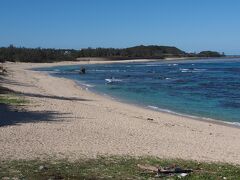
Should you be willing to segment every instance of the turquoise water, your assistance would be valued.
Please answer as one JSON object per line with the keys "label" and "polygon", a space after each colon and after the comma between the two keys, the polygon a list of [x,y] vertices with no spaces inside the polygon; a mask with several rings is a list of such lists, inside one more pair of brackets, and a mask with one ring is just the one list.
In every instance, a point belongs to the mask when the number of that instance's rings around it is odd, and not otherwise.
{"label": "turquoise water", "polygon": [[[85,65],[87,72],[85,75],[79,75],[80,65],[47,68],[37,69],[49,72],[51,75],[73,79],[92,90],[112,96],[133,103],[159,110],[169,111],[188,115],[202,117],[231,122],[236,124],[240,124],[240,60],[236,59],[210,59],[206,60],[190,60],[186,61],[166,62],[127,63],[90,65]],[[112,77],[120,81],[113,83],[107,83],[105,79],[113,78]]]}

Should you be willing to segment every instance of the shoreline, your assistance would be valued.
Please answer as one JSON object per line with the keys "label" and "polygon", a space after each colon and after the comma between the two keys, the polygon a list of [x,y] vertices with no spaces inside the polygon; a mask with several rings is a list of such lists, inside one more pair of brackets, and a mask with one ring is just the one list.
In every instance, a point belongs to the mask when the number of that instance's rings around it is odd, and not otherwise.
{"label": "shoreline", "polygon": [[[93,89],[92,89],[82,82],[80,81],[69,79],[79,86],[84,90],[88,91],[88,90],[92,93],[105,97],[111,100],[117,101],[124,104],[128,104],[134,106],[158,112],[174,115],[193,119],[193,120],[209,122],[210,123],[218,124],[222,125],[236,128],[240,128],[240,123],[238,122],[232,122],[230,121],[217,119],[194,115],[182,113],[173,111],[169,109],[163,109],[155,106],[139,104],[128,101],[128,100],[115,97],[113,97],[110,95],[99,92]],[[132,60],[128,60],[120,61],[122,60],[116,61],[109,61],[111,60],[105,61],[92,61],[91,65],[92,64],[105,64],[124,63],[144,62],[163,62],[158,60],[144,59],[138,59],[134,60],[130,59]],[[185,58],[170,58],[163,61],[167,61],[174,62],[185,60],[195,60],[197,59]],[[64,63],[59,66],[65,66],[69,65],[68,62],[62,62]],[[87,63],[83,61],[83,62],[74,65],[76,65],[86,65]],[[43,72],[50,76],[52,76],[47,72]],[[208,60],[206,57],[204,60]],[[41,71],[36,70],[40,73]],[[46,67],[52,67],[50,66],[52,65],[48,66]],[[222,58],[217,58],[220,59],[224,59]],[[73,65],[73,64],[70,63],[70,65]]]}
{"label": "shoreline", "polygon": [[[204,117],[181,113],[176,112],[168,109],[164,109],[157,107],[149,105],[143,105],[135,103],[130,102],[130,101],[115,97],[113,97],[110,95],[104,93],[98,92],[94,90],[91,90],[91,87],[89,87],[79,81],[68,79],[74,82],[78,86],[82,88],[82,90],[93,93],[97,95],[102,96],[108,99],[119,102],[120,103],[126,104],[137,107],[150,110],[153,111],[162,113],[167,114],[188,118],[191,118],[192,120],[201,121],[209,123],[217,124],[225,126],[232,127],[240,129],[240,123],[238,122],[233,122],[222,120],[215,119],[211,118]],[[50,77],[51,75],[47,73]]]}
{"label": "shoreline", "polygon": [[[9,78],[18,82],[18,84],[25,83],[26,85],[22,86],[11,84],[4,84],[9,88],[22,93],[28,99],[34,103],[27,110],[33,112],[55,112],[59,115],[50,118],[49,122],[41,119],[36,123],[26,122],[8,126],[0,127],[0,155],[5,159],[26,159],[41,158],[52,156],[59,158],[64,157],[64,158],[77,159],[81,157],[96,157],[99,155],[119,155],[142,156],[154,156],[162,158],[178,158],[190,160],[213,162],[224,162],[240,164],[240,146],[239,139],[240,133],[239,128],[212,122],[200,121],[192,118],[156,111],[111,99],[90,91],[86,91],[72,80],[50,76],[44,73],[28,70],[39,67],[59,66],[59,63],[50,64],[16,63],[6,63],[12,75]],[[65,62],[60,65],[72,65],[73,63]],[[79,65],[85,62],[78,63]]]}

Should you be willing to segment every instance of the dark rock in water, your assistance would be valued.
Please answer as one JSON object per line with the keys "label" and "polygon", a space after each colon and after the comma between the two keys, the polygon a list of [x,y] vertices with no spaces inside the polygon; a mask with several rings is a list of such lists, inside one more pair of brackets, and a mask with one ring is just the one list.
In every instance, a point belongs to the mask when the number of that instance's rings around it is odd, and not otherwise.
{"label": "dark rock in water", "polygon": [[85,74],[86,73],[86,69],[83,67],[81,67],[80,70],[79,74],[80,73],[81,74]]}

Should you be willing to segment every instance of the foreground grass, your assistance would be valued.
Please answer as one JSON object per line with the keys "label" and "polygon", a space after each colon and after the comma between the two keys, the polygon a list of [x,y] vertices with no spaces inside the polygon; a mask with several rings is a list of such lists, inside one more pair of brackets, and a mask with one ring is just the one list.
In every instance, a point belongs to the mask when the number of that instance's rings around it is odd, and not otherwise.
{"label": "foreground grass", "polygon": [[[76,162],[71,162],[64,160],[60,160],[52,161],[54,160],[44,161],[39,160],[25,161],[10,161],[0,162],[0,179],[9,179],[13,178],[18,179],[86,179],[145,179],[154,178],[156,174],[152,173],[145,172],[137,167],[137,164],[146,164],[165,167],[175,164],[182,168],[190,168],[194,171],[183,179],[240,179],[240,166],[235,166],[227,164],[211,163],[199,163],[194,161],[174,160],[164,160],[152,157],[142,158],[120,157],[101,157],[101,158],[86,160],[80,160]],[[172,179],[179,179],[178,175],[169,177]],[[168,176],[163,178],[169,178]]]}
{"label": "foreground grass", "polygon": [[19,105],[26,104],[27,102],[27,100],[23,99],[23,98],[16,95],[12,93],[10,94],[11,93],[7,94],[0,95],[0,103],[10,105]]}

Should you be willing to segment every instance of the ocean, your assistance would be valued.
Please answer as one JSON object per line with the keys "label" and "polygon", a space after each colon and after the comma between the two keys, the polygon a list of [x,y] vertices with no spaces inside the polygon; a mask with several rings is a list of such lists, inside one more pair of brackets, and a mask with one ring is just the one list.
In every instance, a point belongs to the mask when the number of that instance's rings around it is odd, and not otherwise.
{"label": "ocean", "polygon": [[240,125],[240,59],[207,59],[202,60],[194,60],[149,62],[133,63],[124,63],[106,64],[87,64],[83,66],[86,68],[86,74],[79,74],[80,65],[60,66],[45,68],[39,68],[35,70],[45,71],[54,76],[67,78],[74,80],[80,85],[92,91],[107,95],[123,101],[139,105],[156,110],[179,114],[183,115],[223,121],[234,124]]}

